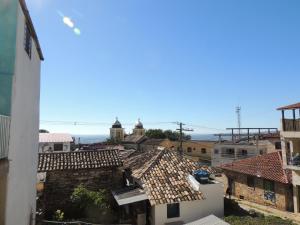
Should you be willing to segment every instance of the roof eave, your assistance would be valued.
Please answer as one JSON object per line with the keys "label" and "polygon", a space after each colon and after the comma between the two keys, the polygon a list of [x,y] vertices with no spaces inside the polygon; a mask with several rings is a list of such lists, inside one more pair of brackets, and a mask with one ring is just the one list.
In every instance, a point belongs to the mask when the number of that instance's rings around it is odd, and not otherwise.
{"label": "roof eave", "polygon": [[41,48],[36,32],[31,18],[26,4],[25,0],[19,0],[20,5],[25,16],[26,20],[28,24],[33,38],[36,45],[36,48],[39,55],[40,60],[43,61],[44,59],[44,57]]}

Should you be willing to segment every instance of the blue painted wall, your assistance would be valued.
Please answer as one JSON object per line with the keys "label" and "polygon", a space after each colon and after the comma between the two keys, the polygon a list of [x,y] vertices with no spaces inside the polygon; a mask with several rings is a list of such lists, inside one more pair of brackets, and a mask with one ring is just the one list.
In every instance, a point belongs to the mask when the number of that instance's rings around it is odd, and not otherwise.
{"label": "blue painted wall", "polygon": [[12,82],[13,79],[16,53],[16,43],[17,21],[17,16],[18,4],[19,4],[18,0],[0,0],[0,115],[5,115],[9,116],[11,109]]}

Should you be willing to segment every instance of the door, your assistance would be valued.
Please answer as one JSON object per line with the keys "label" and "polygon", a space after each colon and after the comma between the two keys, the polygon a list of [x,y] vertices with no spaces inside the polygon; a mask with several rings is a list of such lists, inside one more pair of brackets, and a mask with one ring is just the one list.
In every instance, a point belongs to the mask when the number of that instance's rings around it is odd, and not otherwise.
{"label": "door", "polygon": [[235,194],[235,183],[233,179],[232,178],[228,178],[228,186],[230,193],[230,194],[234,196]]}

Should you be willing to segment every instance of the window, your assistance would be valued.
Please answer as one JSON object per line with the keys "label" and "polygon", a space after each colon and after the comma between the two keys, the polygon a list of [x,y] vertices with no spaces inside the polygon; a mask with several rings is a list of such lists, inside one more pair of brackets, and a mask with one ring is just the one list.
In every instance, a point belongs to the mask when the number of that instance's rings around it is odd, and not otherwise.
{"label": "window", "polygon": [[197,150],[195,149],[197,148],[193,148],[193,151]]}
{"label": "window", "polygon": [[226,154],[230,154],[233,155],[234,153],[234,149],[230,148],[228,149],[226,149]]}
{"label": "window", "polygon": [[206,148],[202,148],[201,151],[202,154],[206,154]]}
{"label": "window", "polygon": [[276,142],[275,145],[275,149],[277,150],[281,150],[281,142]]}
{"label": "window", "polygon": [[187,152],[192,152],[192,148],[190,147],[188,147],[187,150]]}
{"label": "window", "polygon": [[274,190],[274,182],[273,181],[265,180],[264,181],[264,189],[265,191],[269,191],[274,192],[275,188]]}
{"label": "window", "polygon": [[27,23],[25,23],[25,27],[24,40],[24,48],[29,57],[30,59],[31,57],[31,52],[32,44],[32,40],[31,36],[30,29]]}
{"label": "window", "polygon": [[245,149],[241,150],[242,157],[243,156],[247,156],[248,153],[247,150],[243,150]]}
{"label": "window", "polygon": [[263,153],[263,150],[259,150],[259,154],[262,155],[263,155],[264,151]]}
{"label": "window", "polygon": [[180,217],[180,207],[179,203],[176,203],[172,204],[168,204],[167,207],[167,218],[171,218]]}
{"label": "window", "polygon": [[276,196],[275,192],[274,183],[273,181],[265,180],[264,181],[264,196],[265,200],[268,200],[274,203],[276,202]]}
{"label": "window", "polygon": [[63,151],[63,144],[54,144],[54,151]]}
{"label": "window", "polygon": [[218,149],[214,149],[214,154],[219,154],[219,150]]}
{"label": "window", "polygon": [[247,176],[247,183],[248,187],[255,188],[254,177],[250,176]]}

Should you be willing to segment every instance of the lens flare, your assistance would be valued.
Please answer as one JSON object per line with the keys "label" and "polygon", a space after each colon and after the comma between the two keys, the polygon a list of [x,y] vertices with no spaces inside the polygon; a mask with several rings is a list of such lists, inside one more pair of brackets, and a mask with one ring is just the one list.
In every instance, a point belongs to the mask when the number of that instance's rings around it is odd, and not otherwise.
{"label": "lens flare", "polygon": [[72,20],[71,19],[71,18],[65,16],[64,18],[63,16],[63,20],[64,24],[65,24],[71,28],[75,27],[74,26],[74,24]]}
{"label": "lens flare", "polygon": [[81,33],[80,29],[78,28],[74,28],[74,30],[73,30],[76,35],[80,35]]}

